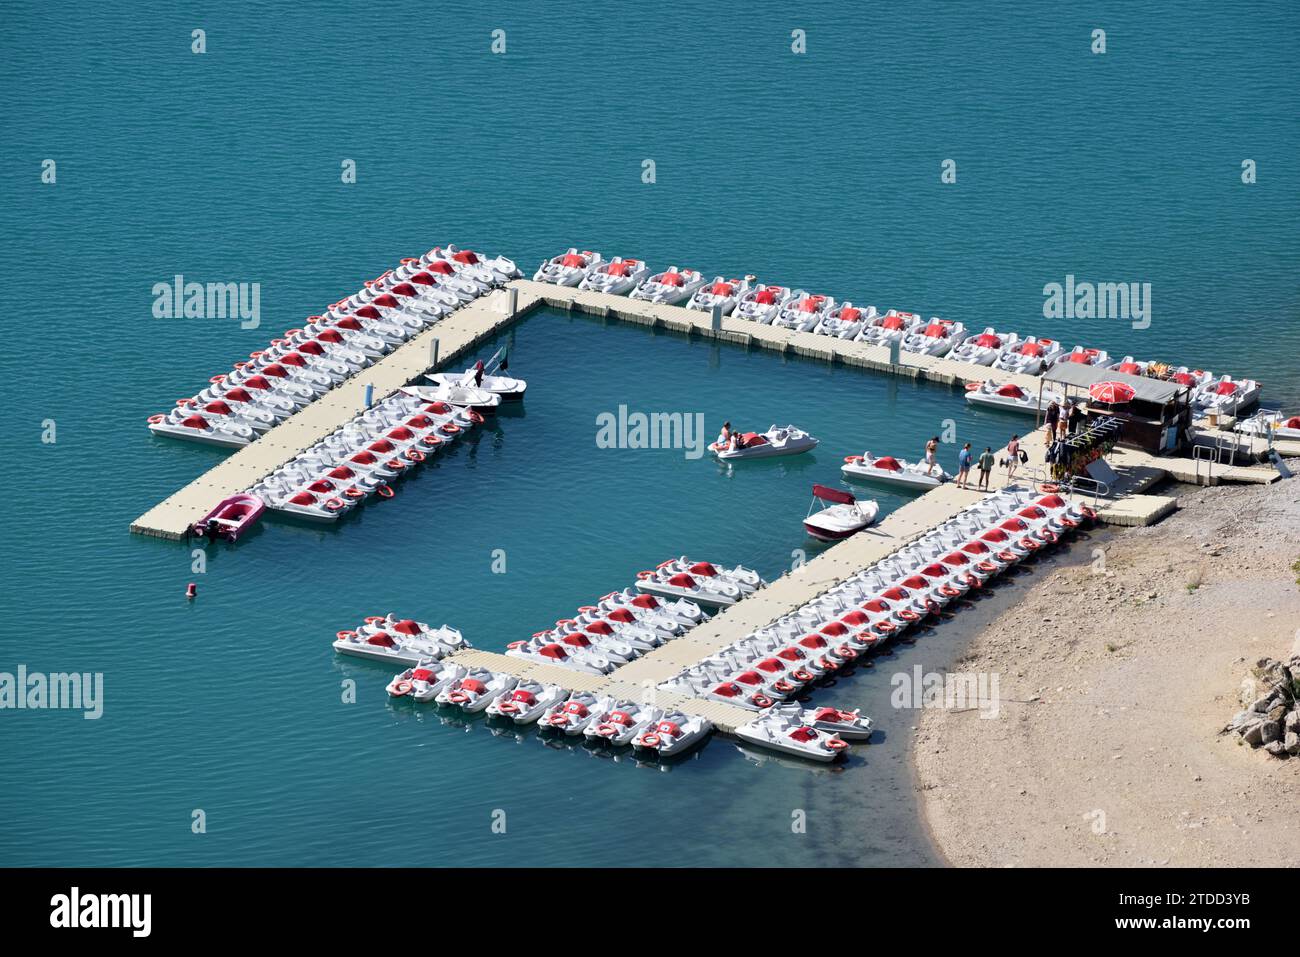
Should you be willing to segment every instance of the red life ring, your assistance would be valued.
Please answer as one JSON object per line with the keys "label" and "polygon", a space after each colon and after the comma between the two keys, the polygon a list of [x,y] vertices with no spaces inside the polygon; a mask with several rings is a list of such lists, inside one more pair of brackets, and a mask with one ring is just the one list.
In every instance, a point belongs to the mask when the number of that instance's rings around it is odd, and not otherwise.
{"label": "red life ring", "polygon": [[618,732],[618,727],[609,723],[603,723],[597,727],[597,733],[603,737],[614,737]]}
{"label": "red life ring", "polygon": [[192,396],[187,398],[179,398],[175,400],[175,406],[180,407],[193,407],[198,404]]}
{"label": "red life ring", "polygon": [[966,383],[965,390],[969,392],[977,391],[982,388],[984,383],[981,381],[974,381]]}
{"label": "red life ring", "polygon": [[290,329],[285,332],[284,335],[286,339],[291,338],[296,335],[300,335],[303,331],[302,329]]}
{"label": "red life ring", "polygon": [[855,660],[858,656],[858,652],[847,645],[842,645],[835,652],[838,656],[846,660]]}
{"label": "red life ring", "polygon": [[512,714],[518,711],[518,706],[512,701],[504,701],[499,703],[498,709],[501,713]]}
{"label": "red life ring", "polygon": [[636,576],[638,580],[647,580],[655,577],[655,572],[647,570],[638,572]]}
{"label": "red life ring", "polygon": [[356,637],[357,635],[355,631],[345,630],[341,630],[336,633],[336,640],[347,640]]}
{"label": "red life ring", "polygon": [[941,608],[940,604],[934,599],[927,597],[924,602],[926,608],[929,613],[934,614],[938,612]]}
{"label": "red life ring", "polygon": [[343,493],[345,497],[355,500],[363,498],[365,494],[362,490],[354,486],[348,489]]}
{"label": "red life ring", "polygon": [[431,449],[435,448],[442,444],[444,440],[433,434],[426,434],[421,440],[421,444],[422,444]]}
{"label": "red life ring", "polygon": [[1049,529],[1041,529],[1035,534],[1046,543],[1051,544],[1057,541],[1058,536]]}
{"label": "red life ring", "polygon": [[828,750],[835,751],[841,751],[847,748],[847,743],[839,738],[829,738],[823,743]]}
{"label": "red life ring", "polygon": [[857,463],[863,461],[863,457],[855,455],[844,456],[844,463]]}
{"label": "red life ring", "polygon": [[1041,548],[1041,544],[1028,537],[1025,537],[1019,540],[1018,544],[1030,551],[1036,551]]}
{"label": "red life ring", "polygon": [[598,608],[595,606],[588,605],[586,606],[582,606],[577,610],[581,613],[592,613],[598,611]]}
{"label": "red life ring", "polygon": [[210,377],[209,382],[214,384],[219,383],[225,380],[226,376],[227,375],[221,374]]}
{"label": "red life ring", "polygon": [[982,561],[977,564],[977,568],[982,571],[991,574],[995,573],[997,571],[997,567],[992,562],[986,561]]}
{"label": "red life ring", "polygon": [[[913,622],[919,620],[920,615],[910,609],[904,609],[898,612],[898,616],[904,621]],[[888,624],[887,622],[883,624]]]}
{"label": "red life ring", "polygon": [[677,559],[671,559],[660,563],[661,564],[657,565],[657,569],[661,570],[674,564]]}
{"label": "red life ring", "polygon": [[386,485],[382,485],[377,488],[377,493],[381,498],[389,499],[393,497],[394,493],[393,489]]}
{"label": "red life ring", "polygon": [[264,353],[260,350],[249,353],[249,360],[255,360],[261,357]]}
{"label": "red life ring", "polygon": [[644,747],[653,748],[657,748],[661,742],[661,739],[659,735],[655,733],[650,733],[642,737],[641,742]]}
{"label": "red life ring", "polygon": [[445,434],[450,435],[454,435],[460,432],[461,428],[453,422],[447,422],[439,429]]}
{"label": "red life ring", "polygon": [[411,691],[413,686],[411,681],[403,679],[397,682],[394,688],[395,694],[399,696],[406,695]]}
{"label": "red life ring", "polygon": [[793,677],[797,680],[803,683],[807,683],[813,681],[813,675],[805,669],[799,669],[793,673]]}
{"label": "red life ring", "polygon": [[457,704],[463,704],[469,700],[468,694],[459,690],[451,692],[448,696],[448,700],[452,703]]}
{"label": "red life ring", "polygon": [[[519,641],[510,642],[507,646],[508,649],[513,649],[522,647],[528,643],[520,639]],[[533,637],[538,637],[545,634],[545,632],[538,632],[540,633],[535,633]]]}
{"label": "red life ring", "polygon": [[337,511],[345,507],[345,503],[343,500],[336,497],[331,497],[324,502],[324,507],[330,511]]}
{"label": "red life ring", "polygon": [[551,725],[556,726],[563,726],[569,723],[569,716],[562,712],[556,712],[551,715],[548,720]]}
{"label": "red life ring", "polygon": [[1081,506],[1081,512],[1087,520],[1092,521],[1096,519],[1097,515],[1095,510],[1088,506]]}
{"label": "red life ring", "polygon": [[783,694],[787,694],[795,690],[795,686],[784,679],[779,679],[773,686],[775,690]]}
{"label": "red life ring", "polygon": [[871,626],[884,635],[888,635],[893,633],[897,630],[895,625],[891,622],[887,621],[880,621]]}
{"label": "red life ring", "polygon": [[161,414],[149,415],[147,422],[151,424],[157,424],[165,421],[166,417]]}
{"label": "red life ring", "polygon": [[957,597],[961,594],[959,590],[949,583],[946,583],[939,588],[940,593],[948,597]]}
{"label": "red life ring", "polygon": [[1037,487],[1040,492],[1047,493],[1054,493],[1058,491],[1060,486],[1055,483],[1039,483]]}
{"label": "red life ring", "polygon": [[237,362],[233,364],[233,368],[237,370],[245,368],[247,365],[247,363],[240,361],[242,362]]}
{"label": "red life ring", "polygon": [[772,699],[760,693],[757,693],[751,697],[752,704],[753,703],[760,708],[768,708],[773,704]]}
{"label": "red life ring", "polygon": [[384,466],[394,471],[403,471],[407,466],[405,462],[398,458],[389,459]]}
{"label": "red life ring", "polygon": [[418,449],[413,448],[409,448],[402,454],[409,460],[415,462],[421,462],[425,460],[425,456],[423,452]]}
{"label": "red life ring", "polygon": [[1003,550],[998,553],[997,557],[1002,561],[1009,563],[1013,563],[1018,561],[1018,557],[1012,552],[1008,550]]}
{"label": "red life ring", "polygon": [[369,616],[364,619],[365,623],[370,624],[374,624],[385,621],[385,618],[381,616]]}
{"label": "red life ring", "polygon": [[473,410],[469,410],[468,417],[472,423],[477,425],[481,424],[485,421],[483,416],[479,413]]}

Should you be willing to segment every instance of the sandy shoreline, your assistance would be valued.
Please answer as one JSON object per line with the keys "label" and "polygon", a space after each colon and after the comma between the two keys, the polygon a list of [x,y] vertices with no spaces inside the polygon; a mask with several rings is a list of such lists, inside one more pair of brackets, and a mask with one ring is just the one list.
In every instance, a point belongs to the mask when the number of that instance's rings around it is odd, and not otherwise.
{"label": "sandy shoreline", "polygon": [[961,866],[1189,866],[1294,865],[1300,862],[1300,816],[1295,815],[1295,795],[1300,793],[1300,759],[1278,760],[1217,732],[1238,709],[1238,690],[1248,667],[1261,657],[1286,658],[1300,636],[1300,587],[1290,566],[1300,557],[1300,481],[1261,487],[1220,486],[1180,495],[1180,510],[1156,526],[1119,533],[1107,541],[1079,539],[1071,547],[1087,560],[1047,570],[1018,603],[976,636],[953,671],[998,673],[1002,706],[998,718],[984,719],[973,711],[924,710],[913,742],[916,783],[926,828],[946,862]]}

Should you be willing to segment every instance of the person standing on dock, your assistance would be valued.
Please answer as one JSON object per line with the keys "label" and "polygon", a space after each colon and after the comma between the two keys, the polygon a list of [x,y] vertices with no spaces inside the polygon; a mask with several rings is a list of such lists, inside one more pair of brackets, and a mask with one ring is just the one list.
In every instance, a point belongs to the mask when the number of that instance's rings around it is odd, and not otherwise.
{"label": "person standing on dock", "polygon": [[966,489],[972,461],[971,443],[967,442],[958,453],[958,472],[956,481],[959,487]]}
{"label": "person standing on dock", "polygon": [[931,475],[932,471],[936,464],[936,456],[938,445],[938,436],[934,436],[926,443],[925,450],[924,459],[927,466],[926,471],[927,476]]}
{"label": "person standing on dock", "polygon": [[1020,463],[1020,443],[1018,434],[1013,434],[1012,438],[1009,442],[1007,446],[1008,457],[1007,462],[1007,479],[1009,483],[1014,480],[1016,471]]}
{"label": "person standing on dock", "polygon": [[1071,436],[1076,433],[1084,417],[1082,409],[1082,403],[1076,402],[1071,406],[1068,417],[1068,432]]}
{"label": "person standing on dock", "polygon": [[1054,398],[1046,409],[1045,416],[1045,423],[1047,440],[1049,443],[1054,439],[1061,412],[1060,406]]}
{"label": "person standing on dock", "polygon": [[995,462],[995,458],[990,447],[987,447],[978,459],[979,476],[978,485],[979,490],[985,491],[989,491],[989,481],[991,472]]}

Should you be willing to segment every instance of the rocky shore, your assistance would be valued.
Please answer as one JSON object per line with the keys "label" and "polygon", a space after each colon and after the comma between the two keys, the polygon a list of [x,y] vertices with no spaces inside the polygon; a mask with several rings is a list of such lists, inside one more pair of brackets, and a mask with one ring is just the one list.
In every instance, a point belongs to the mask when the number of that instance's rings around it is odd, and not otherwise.
{"label": "rocky shore", "polygon": [[1211,866],[1300,864],[1300,757],[1288,757],[1288,732],[1296,733],[1295,701],[1279,688],[1300,673],[1300,584],[1293,566],[1300,557],[1300,478],[1271,485],[1180,489],[1179,511],[1152,527],[1074,542],[1090,560],[1045,570],[1023,599],[976,636],[957,669],[999,675],[1002,701],[998,719],[985,721],[972,711],[925,710],[918,721],[914,756],[923,813],[937,847],[951,864],[969,866]]}

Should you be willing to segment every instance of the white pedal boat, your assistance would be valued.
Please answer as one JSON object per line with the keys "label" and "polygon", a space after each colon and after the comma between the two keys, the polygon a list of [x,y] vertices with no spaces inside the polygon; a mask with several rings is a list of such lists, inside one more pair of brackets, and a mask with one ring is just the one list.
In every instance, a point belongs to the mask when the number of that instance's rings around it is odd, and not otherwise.
{"label": "white pedal boat", "polygon": [[435,699],[438,704],[456,706],[468,713],[482,712],[494,701],[513,690],[518,683],[518,679],[509,675],[492,672],[486,669],[472,669],[469,674],[450,683]]}
{"label": "white pedal boat", "polygon": [[[814,498],[803,524],[808,534],[822,541],[836,541],[847,538],[872,524],[878,516],[879,504],[874,500],[859,500],[849,493],[814,483],[812,490]],[[819,503],[823,506],[819,511],[812,511]]]}
{"label": "white pedal boat", "polygon": [[832,309],[813,331],[818,334],[830,336],[850,341],[855,339],[867,323],[876,318],[878,312],[874,306],[869,306],[864,309],[854,306],[851,302],[845,301]]}
{"label": "white pedal boat", "polygon": [[735,583],[702,576],[694,576],[686,572],[678,572],[670,574],[646,571],[639,573],[636,588],[645,593],[668,598],[687,599],[698,604],[713,607],[730,606],[744,597],[745,592]]}
{"label": "white pedal boat", "polygon": [[738,727],[734,734],[743,741],[802,758],[823,763],[833,761],[848,750],[848,744],[836,734],[798,723],[780,715],[770,715]]}
{"label": "white pedal boat", "polygon": [[520,641],[511,643],[505,652],[507,656],[596,675],[604,675],[614,670],[621,663],[600,654],[597,649],[591,653],[556,641]]}
{"label": "white pedal boat", "polygon": [[1262,411],[1238,424],[1238,429],[1248,434],[1266,437],[1270,435],[1277,439],[1300,440],[1300,415],[1286,417],[1283,413],[1272,411]]}
{"label": "white pedal boat", "polygon": [[934,318],[923,327],[904,335],[901,342],[901,348],[906,351],[922,355],[943,356],[950,352],[956,342],[960,341],[965,332],[963,323]]}
{"label": "white pedal boat", "polygon": [[819,440],[795,426],[778,427],[773,425],[764,433],[747,433],[733,438],[726,448],[720,448],[716,442],[709,447],[718,460],[727,461],[744,460],[798,454],[812,450],[817,446]]}
{"label": "white pedal boat", "polygon": [[236,420],[230,417],[209,417],[177,407],[165,415],[157,414],[149,417],[148,426],[153,434],[164,437],[181,439],[224,448],[240,448],[252,441],[259,434],[249,422]]}
{"label": "white pedal boat", "polygon": [[649,267],[642,261],[617,257],[602,263],[587,271],[578,288],[609,294],[620,295],[628,293],[646,278],[649,273]]}
{"label": "white pedal boat", "polygon": [[1075,346],[1070,352],[1061,354],[1048,365],[1055,366],[1064,363],[1070,363],[1095,366],[1101,368],[1106,367],[1111,361],[1108,354],[1105,350]]}
{"label": "white pedal boat", "polygon": [[995,380],[987,380],[981,383],[971,382],[966,385],[966,401],[976,404],[1034,415],[1054,402],[1059,405],[1064,402],[1064,395],[1045,389],[1040,397],[1013,383],[998,384]]}
{"label": "white pedal boat", "polygon": [[406,669],[394,677],[385,688],[389,696],[398,697],[410,696],[415,702],[427,702],[435,699],[437,695],[454,681],[467,675],[467,669],[455,663],[442,663],[426,661]]}
{"label": "white pedal boat", "polygon": [[522,272],[514,261],[500,255],[492,257],[466,249],[460,249],[450,244],[444,248],[440,249],[436,247],[428,253],[424,259],[426,263],[436,258],[440,258],[460,267],[472,268],[476,267],[487,271],[493,278],[496,286],[508,281],[522,276]]}
{"label": "white pedal boat", "polygon": [[665,714],[651,727],[636,735],[633,740],[633,747],[639,750],[656,752],[663,758],[683,753],[708,736],[714,727],[708,720],[695,716],[689,716],[679,711],[672,711]]}
{"label": "white pedal boat", "polygon": [[710,283],[702,286],[693,293],[687,303],[687,308],[706,312],[710,312],[715,305],[720,307],[723,315],[728,315],[734,310],[741,295],[748,290],[750,280],[728,279],[718,276]]}
{"label": "white pedal boat", "polygon": [[835,307],[835,300],[829,296],[806,294],[792,300],[782,307],[778,316],[770,323],[775,327],[791,329],[796,331],[809,332],[815,329],[823,320],[827,318]]}
{"label": "white pedal boat", "polygon": [[470,647],[460,631],[445,624],[437,628],[413,619],[400,619],[391,614],[384,617],[370,616],[355,630],[363,637],[390,630],[401,642],[417,639],[433,643],[439,649],[433,657],[440,658],[447,654],[466,649]]}
{"label": "white pedal boat", "polygon": [[769,324],[778,316],[782,308],[796,294],[788,287],[759,284],[745,292],[740,296],[733,314],[738,318]]}
{"label": "white pedal boat", "polygon": [[680,270],[674,265],[664,272],[653,275],[642,281],[630,294],[629,298],[661,304],[678,304],[691,297],[705,282],[703,276],[696,270]]}
{"label": "white pedal boat", "polygon": [[587,728],[595,718],[613,706],[615,699],[608,697],[601,697],[589,692],[575,692],[549,708],[538,722],[539,729],[544,732],[549,731],[572,736],[582,736]]}
{"label": "white pedal boat", "polygon": [[1198,411],[1218,413],[1224,415],[1234,415],[1240,410],[1248,408],[1257,401],[1261,390],[1259,384],[1254,380],[1235,381],[1226,375],[1208,382],[1193,394],[1193,403]]}
{"label": "white pedal boat", "polygon": [[1151,363],[1147,361],[1136,361],[1132,355],[1127,355],[1121,360],[1108,367],[1115,371],[1131,375],[1141,376],[1145,376]]}
{"label": "white pedal boat", "polygon": [[333,646],[338,653],[368,659],[417,665],[423,662],[442,658],[446,653],[445,649],[436,642],[420,637],[406,637],[396,636],[384,631],[363,635],[356,631],[348,630],[337,633]]}
{"label": "white pedal boat", "polygon": [[918,314],[910,313],[900,313],[893,309],[882,316],[878,316],[864,323],[855,340],[874,345],[886,346],[895,340],[901,340],[919,326],[922,320]]}
{"label": "white pedal boat", "polygon": [[912,463],[889,456],[873,458],[869,451],[860,456],[847,456],[841,472],[847,477],[916,489],[931,489],[953,477],[947,473],[936,463],[927,475],[925,462]]}
{"label": "white pedal boat", "polygon": [[650,728],[662,716],[660,709],[642,706],[630,701],[617,701],[602,711],[597,711],[583,732],[584,738],[590,741],[601,742],[615,747],[629,744],[639,735]]}
{"label": "white pedal boat", "polygon": [[988,327],[981,333],[967,338],[951,352],[949,358],[956,360],[984,366],[993,365],[1004,351],[1012,350],[1019,344],[1019,337],[1015,333],[999,334],[992,327]]}
{"label": "white pedal boat", "polygon": [[568,693],[557,685],[547,685],[531,679],[524,679],[508,692],[498,697],[485,708],[485,712],[489,715],[508,719],[519,725],[527,725],[537,720],[548,710],[565,699]]}
{"label": "white pedal boat", "polygon": [[1003,350],[993,365],[997,370],[1034,375],[1038,375],[1062,356],[1063,350],[1058,341],[1042,338],[1036,338],[1031,336],[1015,345]]}
{"label": "white pedal boat", "polygon": [[599,265],[602,260],[600,253],[589,251],[579,251],[572,246],[566,253],[553,257],[542,264],[534,275],[534,281],[547,282],[562,286],[578,286],[590,270]]}

